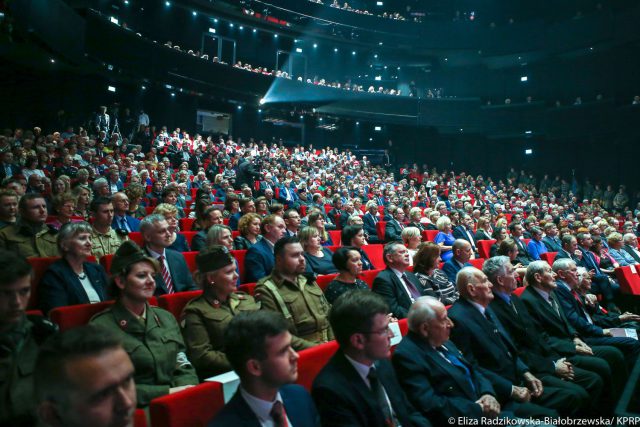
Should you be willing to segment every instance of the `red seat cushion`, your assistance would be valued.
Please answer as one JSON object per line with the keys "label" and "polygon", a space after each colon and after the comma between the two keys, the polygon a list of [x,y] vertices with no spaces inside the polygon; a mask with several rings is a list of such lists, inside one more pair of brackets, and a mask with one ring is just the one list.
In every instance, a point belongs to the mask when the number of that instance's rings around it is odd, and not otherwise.
{"label": "red seat cushion", "polygon": [[328,231],[328,233],[330,236],[334,246],[341,246],[341,231],[339,230],[332,230]]}
{"label": "red seat cushion", "polygon": [[247,251],[248,250],[231,250],[230,252],[235,259],[236,259],[239,269],[240,279],[240,283],[244,283],[245,277],[246,277],[245,272],[245,259]]}
{"label": "red seat cushion", "polygon": [[193,223],[195,222],[195,218],[183,218],[179,220],[179,224],[180,230],[184,232],[187,231],[191,231]]}
{"label": "red seat cushion", "polygon": [[359,278],[369,285],[370,289],[371,288],[374,280],[381,270],[377,269],[379,270],[368,270],[364,271],[360,274]]}
{"label": "red seat cushion", "polygon": [[162,308],[172,313],[176,319],[176,320],[180,321],[180,317],[183,310],[187,303],[193,299],[199,297],[202,293],[201,289],[196,291],[178,292],[171,294],[161,295],[158,299],[158,305]]}
{"label": "red seat cushion", "polygon": [[296,382],[304,387],[309,391],[316,376],[338,349],[338,343],[334,340],[299,352],[298,369],[298,378]]}
{"label": "red seat cushion", "polygon": [[141,247],[144,245],[144,240],[140,232],[129,232],[128,236],[130,240],[131,240]]}
{"label": "red seat cushion", "polygon": [[473,259],[469,260],[469,263],[473,265],[474,267],[481,270],[485,260],[484,258],[475,258],[477,259]]}
{"label": "red seat cushion", "polygon": [[635,273],[632,271],[630,266],[626,266],[622,267],[615,268],[615,273],[620,285],[621,292],[627,294],[636,295],[640,295],[640,277],[637,272]]}
{"label": "red seat cushion", "polygon": [[370,244],[368,245],[362,246],[362,248],[369,258],[369,259],[375,268],[380,270],[386,268],[386,264],[384,263],[383,254],[383,244]]}
{"label": "red seat cushion", "polygon": [[481,257],[486,259],[490,258],[490,249],[492,245],[496,243],[496,240],[492,239],[490,240],[478,240],[477,243],[478,252],[480,256]]}
{"label": "red seat cushion", "polygon": [[385,240],[386,225],[386,221],[378,221],[376,224],[376,228],[377,236],[380,242],[384,242]]}
{"label": "red seat cushion", "polygon": [[182,254],[188,267],[190,272],[193,273],[197,268],[196,261],[196,257],[199,252],[195,251],[191,251],[189,252],[183,252]]}
{"label": "red seat cushion", "polygon": [[320,288],[324,291],[328,286],[331,281],[339,274],[335,273],[333,274],[321,275],[317,276],[316,281],[316,282]]}
{"label": "red seat cushion", "polygon": [[439,230],[423,230],[422,234],[424,240],[432,242],[435,240],[435,236],[439,233]]}
{"label": "red seat cushion", "polygon": [[540,254],[541,261],[542,260],[547,261],[549,265],[553,265],[553,261],[554,262],[558,252],[547,252]]}
{"label": "red seat cushion", "polygon": [[223,388],[221,383],[213,382],[207,382],[188,388],[176,393],[166,395],[152,400],[149,408],[151,423],[153,427],[173,427],[177,426],[194,427],[205,427],[224,406]]}

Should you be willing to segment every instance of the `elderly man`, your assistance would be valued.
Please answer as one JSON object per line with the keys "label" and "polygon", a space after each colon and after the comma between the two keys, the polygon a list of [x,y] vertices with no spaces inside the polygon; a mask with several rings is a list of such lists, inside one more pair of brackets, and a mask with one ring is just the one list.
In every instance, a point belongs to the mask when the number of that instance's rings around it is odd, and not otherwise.
{"label": "elderly man", "polygon": [[274,244],[283,237],[286,229],[285,222],[280,216],[272,214],[265,217],[261,223],[261,231],[263,238],[251,247],[247,252],[245,259],[246,282],[255,282],[270,274],[274,266]]}
{"label": "elderly man", "polygon": [[197,289],[183,255],[179,252],[167,248],[172,244],[172,234],[169,230],[169,225],[163,215],[158,214],[154,214],[146,217],[142,220],[140,228],[142,236],[144,240],[144,250],[147,255],[157,260],[160,266],[160,270],[156,277],[156,295],[171,294],[177,292],[188,291]]}
{"label": "elderly man", "polygon": [[516,346],[522,359],[542,381],[545,386],[550,385],[563,389],[570,393],[577,395],[582,402],[582,407],[570,408],[576,411],[597,408],[603,385],[602,379],[595,373],[576,367],[569,361],[553,348],[546,335],[528,313],[525,306],[513,292],[516,288],[518,276],[508,257],[504,256],[498,256],[487,260],[483,266],[483,271],[493,286],[492,290],[494,295],[490,307],[506,330]]}
{"label": "elderly man", "polygon": [[140,220],[131,216],[128,214],[129,208],[129,200],[127,195],[123,192],[116,192],[111,199],[114,210],[114,218],[112,224],[112,228],[116,229],[125,230],[127,233],[139,231],[140,224]]}
{"label": "elderly man", "polygon": [[12,251],[24,257],[48,257],[59,256],[56,240],[56,236],[57,230],[45,224],[47,217],[47,206],[43,195],[31,193],[22,197],[18,203],[18,207],[20,219],[14,224],[6,226],[0,230],[0,248]]}
{"label": "elderly man", "polygon": [[580,407],[583,403],[578,396],[567,393],[560,389],[544,385],[531,371],[521,358],[513,341],[489,306],[493,299],[492,284],[483,272],[473,267],[465,267],[458,274],[456,284],[461,297],[449,310],[449,314],[455,326],[452,332],[452,339],[469,360],[477,363],[495,388],[498,400],[503,403],[513,400],[513,411],[518,416],[539,418],[549,416],[557,416],[559,410]]}
{"label": "elderly man", "polygon": [[401,233],[404,228],[403,222],[405,217],[404,211],[398,207],[394,206],[389,209],[392,216],[392,219],[387,222],[385,230],[385,241],[387,242],[402,241]]}
{"label": "elderly man", "polygon": [[619,232],[614,232],[607,235],[607,240],[609,244],[609,255],[614,258],[620,267],[637,264],[636,260],[624,249],[624,244],[623,237]]}
{"label": "elderly man", "polygon": [[91,325],[71,329],[52,338],[44,344],[39,355],[34,375],[36,398],[38,406],[37,412],[44,425],[52,427],[63,426],[73,427],[88,426],[102,427],[121,426],[133,427],[137,400],[133,365],[121,342],[107,330]]}
{"label": "elderly man", "polygon": [[624,355],[617,348],[606,345],[599,345],[589,346],[575,329],[568,321],[561,307],[556,294],[556,275],[546,261],[535,261],[527,267],[525,278],[528,285],[522,294],[521,299],[530,315],[548,336],[552,347],[564,355],[570,356],[569,361],[576,366],[584,368],[597,373],[603,380],[605,389],[602,396],[607,399],[606,409],[612,410],[615,403],[624,386],[628,371],[625,365]]}
{"label": "elderly man", "polygon": [[570,325],[584,338],[586,343],[590,345],[603,345],[617,347],[625,356],[629,370],[633,368],[640,352],[640,343],[635,339],[623,337],[613,337],[611,331],[607,328],[602,328],[596,324],[593,319],[585,309],[578,295],[579,278],[576,263],[571,259],[559,259],[554,262],[553,269],[558,278],[556,281],[557,287],[555,292],[561,308]]}
{"label": "elderly man", "polygon": [[445,307],[438,299],[430,297],[421,297],[413,303],[408,315],[409,332],[402,340],[394,352],[392,360],[400,382],[408,397],[410,402],[436,425],[444,426],[461,417],[478,420],[485,418],[512,416],[512,414],[503,412],[491,382],[481,372],[477,365],[466,359],[453,342],[449,341],[450,333],[453,323],[448,317]]}
{"label": "elderly man", "polygon": [[430,422],[409,404],[397,380],[393,369],[388,360],[390,356],[390,339],[392,335],[389,325],[388,307],[381,297],[368,291],[356,290],[345,293],[336,300],[330,314],[330,320],[335,332],[340,348],[314,379],[312,394],[318,407],[323,425],[330,426],[351,426],[384,427],[396,425],[409,426],[430,426]]}
{"label": "elderly man", "polygon": [[442,269],[452,283],[456,283],[456,275],[462,268],[467,267],[472,265],[468,261],[473,257],[473,251],[472,247],[467,240],[461,239],[456,239],[453,244],[452,247],[453,256],[446,262],[444,264]]}
{"label": "elderly man", "polygon": [[[640,263],[640,251],[638,248],[638,237],[633,233],[626,233],[623,237],[624,246],[621,248],[625,251],[634,259],[636,263]],[[1,201],[1,195],[0,198]]]}
{"label": "elderly man", "polygon": [[305,268],[305,260],[302,247],[296,237],[285,237],[277,241],[274,246],[274,255],[275,261],[273,269],[270,274],[258,281],[255,291],[255,299],[261,303],[263,309],[279,312],[286,318],[289,325],[289,330],[297,340],[293,343],[296,348],[307,348],[333,339],[333,334],[328,319],[329,304],[314,279],[304,274]]}
{"label": "elderly man", "polygon": [[433,291],[425,289],[415,275],[407,270],[410,265],[409,253],[406,247],[400,242],[392,242],[386,244],[383,251],[383,257],[387,268],[379,273],[374,280],[372,287],[373,292],[380,294],[386,301],[390,308],[392,314],[399,319],[406,318],[409,309],[412,303],[418,298],[423,295],[427,295],[436,296]]}
{"label": "elderly man", "polygon": [[545,223],[544,229],[545,235],[542,240],[548,252],[559,252],[562,248],[562,243],[558,235],[558,228],[556,224],[552,222]]}

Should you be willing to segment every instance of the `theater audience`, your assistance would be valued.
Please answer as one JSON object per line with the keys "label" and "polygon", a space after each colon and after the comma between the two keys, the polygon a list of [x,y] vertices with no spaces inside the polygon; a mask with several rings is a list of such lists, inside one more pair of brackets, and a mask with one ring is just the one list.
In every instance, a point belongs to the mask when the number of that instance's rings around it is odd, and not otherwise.
{"label": "theater audience", "polygon": [[274,244],[284,236],[285,228],[284,220],[280,217],[276,215],[269,215],[263,219],[261,225],[261,230],[263,238],[254,245],[247,251],[245,259],[246,278],[246,282],[256,282],[270,274],[274,266]]}
{"label": "theater audience", "polygon": [[337,249],[332,257],[332,261],[338,271],[338,275],[330,282],[324,292],[326,298],[330,304],[333,304],[338,297],[347,291],[355,289],[369,290],[369,286],[365,282],[358,278],[363,270],[363,266],[359,251],[353,247],[344,246]]}
{"label": "theater audience", "polygon": [[107,276],[103,267],[93,262],[88,262],[88,258],[92,256],[91,227],[86,221],[64,225],[57,236],[57,244],[62,258],[49,266],[45,272],[38,289],[39,307],[46,314],[53,308],[80,304],[95,303],[107,300]]}
{"label": "theater audience", "polygon": [[97,197],[92,200],[90,207],[92,215],[92,231],[91,238],[93,255],[99,260],[105,255],[114,254],[123,242],[128,240],[128,233],[122,229],[114,230],[111,226],[114,216],[114,209],[110,197]]}
{"label": "theater audience", "polygon": [[440,247],[436,244],[432,242],[425,242],[420,245],[414,259],[414,267],[413,272],[423,287],[433,292],[439,301],[446,305],[451,305],[460,297],[453,281],[450,281],[445,272],[438,268],[441,261],[440,252]]}
{"label": "theater audience", "polygon": [[413,265],[413,257],[415,256],[418,247],[422,241],[422,236],[421,232],[418,228],[414,227],[407,227],[402,230],[401,234],[402,240],[405,246],[408,250],[410,257],[410,265]]}
{"label": "theater audience", "polygon": [[260,234],[261,221],[262,217],[258,212],[255,213],[247,213],[241,217],[238,223],[238,230],[240,235],[235,238],[233,242],[234,249],[239,250],[247,250],[263,238]]}
{"label": "theater audience", "polygon": [[342,246],[347,246],[352,247],[357,250],[360,254],[362,265],[362,270],[373,270],[375,268],[363,248],[367,243],[365,236],[365,232],[362,225],[348,225],[341,230],[341,238]]}
{"label": "theater audience", "polygon": [[305,227],[300,232],[298,237],[304,251],[304,255],[306,262],[306,271],[318,275],[332,274],[338,271],[332,260],[333,253],[327,248],[321,245],[321,240],[318,231],[315,227]]}
{"label": "theater audience", "polygon": [[438,218],[436,225],[439,232],[434,238],[434,242],[440,246],[441,250],[441,256],[442,260],[446,262],[453,256],[452,247],[455,240],[456,240],[452,233],[452,226],[450,218],[446,216],[442,216]]}
{"label": "theater audience", "polygon": [[190,251],[188,243],[184,235],[180,234],[179,231],[178,209],[175,205],[171,205],[166,203],[161,203],[155,207],[153,214],[163,216],[167,222],[171,236],[172,244],[167,248],[179,252],[186,252]]}

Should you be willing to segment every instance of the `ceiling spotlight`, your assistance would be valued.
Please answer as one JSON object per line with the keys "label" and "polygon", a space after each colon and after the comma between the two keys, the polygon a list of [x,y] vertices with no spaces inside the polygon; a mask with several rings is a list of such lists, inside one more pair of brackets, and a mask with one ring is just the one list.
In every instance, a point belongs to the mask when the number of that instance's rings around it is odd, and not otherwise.
{"label": "ceiling spotlight", "polygon": [[192,11],[192,16],[195,16],[193,17],[197,16],[197,11]]}
{"label": "ceiling spotlight", "polygon": [[165,1],[165,6],[168,7],[172,4],[168,1]]}
{"label": "ceiling spotlight", "polygon": [[243,26],[239,26],[239,30],[243,30],[245,28]]}
{"label": "ceiling spotlight", "polygon": [[238,105],[237,108],[238,110],[242,110],[242,106],[240,105]]}
{"label": "ceiling spotlight", "polygon": [[317,43],[314,43],[313,46],[315,48],[317,48],[318,44],[317,46]]}
{"label": "ceiling spotlight", "polygon": [[278,38],[278,34],[274,34],[274,38]]}
{"label": "ceiling spotlight", "polygon": [[258,31],[254,28],[252,31],[254,34]]}
{"label": "ceiling spotlight", "polygon": [[50,61],[51,63],[55,63],[55,59],[51,58]]}
{"label": "ceiling spotlight", "polygon": [[352,55],[356,55],[356,52],[354,51],[352,51]]}
{"label": "ceiling spotlight", "polygon": [[338,48],[334,48],[334,52],[338,52]]}

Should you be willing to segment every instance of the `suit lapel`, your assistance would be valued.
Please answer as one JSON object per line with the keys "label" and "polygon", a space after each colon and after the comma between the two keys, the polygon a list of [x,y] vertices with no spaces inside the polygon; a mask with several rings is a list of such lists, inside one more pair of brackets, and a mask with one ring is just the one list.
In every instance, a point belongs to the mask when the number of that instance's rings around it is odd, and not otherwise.
{"label": "suit lapel", "polygon": [[405,287],[405,285],[400,278],[398,278],[394,271],[390,269],[387,270],[391,276],[394,283],[400,294],[400,296],[403,300],[401,303],[402,306],[411,306],[412,302],[407,294]]}

